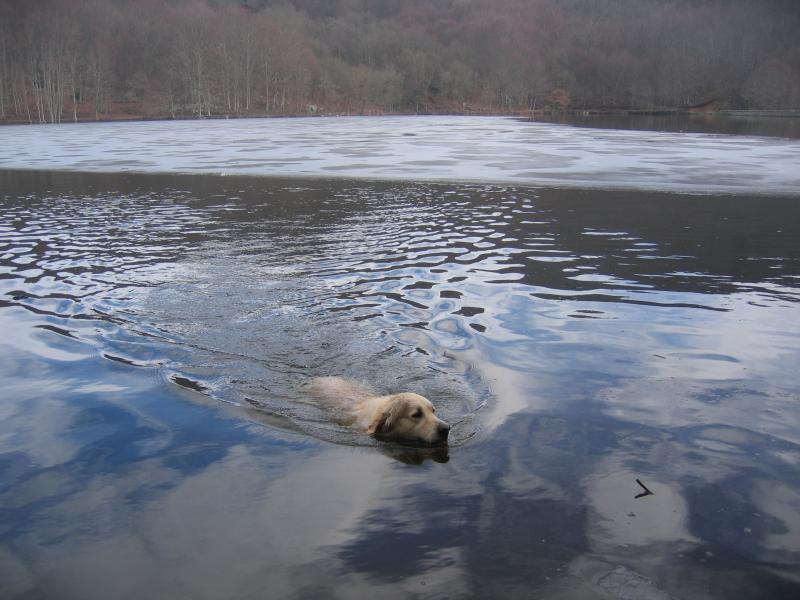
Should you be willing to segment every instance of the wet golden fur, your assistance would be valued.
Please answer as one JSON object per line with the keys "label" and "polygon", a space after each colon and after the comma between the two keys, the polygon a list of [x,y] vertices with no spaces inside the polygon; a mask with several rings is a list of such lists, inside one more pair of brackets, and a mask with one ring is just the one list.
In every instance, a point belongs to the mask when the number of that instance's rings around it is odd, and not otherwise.
{"label": "wet golden fur", "polygon": [[418,394],[407,392],[385,395],[377,395],[366,386],[355,381],[337,377],[322,377],[313,379],[308,387],[309,394],[335,412],[339,420],[364,432],[375,436],[399,441],[429,444],[441,444],[447,442],[450,426],[435,415],[435,407],[428,399]]}

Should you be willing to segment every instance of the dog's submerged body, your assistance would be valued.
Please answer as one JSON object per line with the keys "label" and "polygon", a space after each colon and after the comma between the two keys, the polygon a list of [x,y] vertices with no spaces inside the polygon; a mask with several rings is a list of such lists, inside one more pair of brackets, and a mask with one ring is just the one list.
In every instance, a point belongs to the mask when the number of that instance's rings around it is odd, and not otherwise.
{"label": "dog's submerged body", "polygon": [[450,426],[435,415],[435,408],[429,400],[417,394],[407,392],[385,395],[377,395],[370,389],[364,385],[354,381],[338,377],[321,377],[313,379],[308,388],[308,393],[331,409],[342,423],[354,427],[363,432],[379,437],[405,442],[420,443],[433,445],[446,443],[449,434]]}

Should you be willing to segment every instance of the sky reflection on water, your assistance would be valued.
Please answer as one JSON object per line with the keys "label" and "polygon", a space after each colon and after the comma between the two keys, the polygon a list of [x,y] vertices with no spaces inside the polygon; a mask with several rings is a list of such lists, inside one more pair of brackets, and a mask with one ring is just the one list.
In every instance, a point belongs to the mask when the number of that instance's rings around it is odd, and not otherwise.
{"label": "sky reflection on water", "polygon": [[[797,199],[681,196],[665,194],[523,189],[509,187],[2,172],[0,244],[0,373],[0,597],[344,597],[365,596],[603,598],[624,592],[635,597],[792,597],[800,590],[800,476],[798,385],[792,366],[800,363],[798,301],[800,231]],[[333,425],[301,392],[304,380],[329,373],[363,378],[382,389],[414,389],[429,395],[456,426],[448,459],[403,453]],[[641,499],[637,478],[655,493]]]}

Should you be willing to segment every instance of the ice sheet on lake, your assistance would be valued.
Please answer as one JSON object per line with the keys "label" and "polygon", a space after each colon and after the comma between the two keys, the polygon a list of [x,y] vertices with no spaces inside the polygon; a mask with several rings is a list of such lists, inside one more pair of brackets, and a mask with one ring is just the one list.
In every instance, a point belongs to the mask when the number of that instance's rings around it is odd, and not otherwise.
{"label": "ice sheet on lake", "polygon": [[339,118],[248,119],[7,126],[0,128],[0,168],[50,170],[167,172],[382,179],[502,182],[540,186],[668,190],[701,193],[714,192],[797,194],[800,190],[800,140],[708,134],[647,132],[580,128],[497,117],[347,117]]}

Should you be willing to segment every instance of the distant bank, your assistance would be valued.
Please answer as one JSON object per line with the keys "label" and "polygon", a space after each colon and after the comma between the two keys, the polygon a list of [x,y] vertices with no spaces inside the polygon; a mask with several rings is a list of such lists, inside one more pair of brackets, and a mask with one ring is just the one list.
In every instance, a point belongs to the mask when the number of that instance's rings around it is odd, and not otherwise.
{"label": "distant bank", "polygon": [[[103,122],[207,120],[260,118],[339,117],[370,116],[478,116],[512,117],[551,122],[568,121],[585,117],[685,117],[712,118],[716,116],[740,118],[800,118],[800,110],[732,110],[694,111],[688,108],[630,109],[589,108],[562,111],[542,110],[517,110],[505,111],[497,110],[490,106],[482,107],[469,106],[459,109],[448,107],[415,112],[367,110],[361,111],[327,111],[323,108],[315,105],[310,105],[303,111],[276,113],[253,112],[249,113],[223,113],[200,116],[188,114],[161,114],[148,111],[134,112],[121,109],[98,115],[85,111],[79,111],[62,120],[61,123],[92,123]],[[25,119],[8,115],[4,118],[0,118],[0,125],[41,124],[46,123],[35,119]]]}

